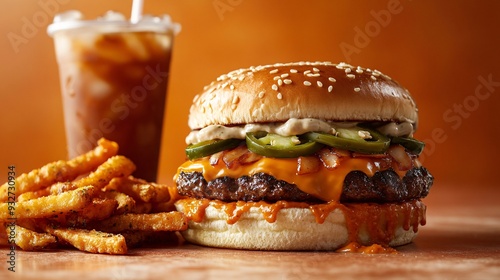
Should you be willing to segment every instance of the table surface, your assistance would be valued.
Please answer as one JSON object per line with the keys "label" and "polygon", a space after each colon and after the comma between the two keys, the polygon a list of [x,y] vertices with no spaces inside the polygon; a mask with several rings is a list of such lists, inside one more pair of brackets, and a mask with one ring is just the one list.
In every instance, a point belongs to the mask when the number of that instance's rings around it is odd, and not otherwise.
{"label": "table surface", "polygon": [[208,248],[185,244],[143,248],[129,250],[129,254],[124,256],[115,256],[84,253],[73,250],[55,250],[40,252],[16,251],[16,272],[9,272],[6,260],[6,248],[0,249],[0,279],[60,279],[67,278],[80,279],[84,277],[91,279],[225,279],[233,278],[244,279],[299,279],[370,278],[375,277],[407,279],[500,279],[500,204],[497,200],[500,196],[500,191],[478,191],[471,188],[440,188],[435,186],[429,197],[423,201],[428,205],[426,226],[422,227],[416,240],[411,244],[397,248],[398,254],[367,255],[352,253],[317,252],[281,252],[249,251]]}

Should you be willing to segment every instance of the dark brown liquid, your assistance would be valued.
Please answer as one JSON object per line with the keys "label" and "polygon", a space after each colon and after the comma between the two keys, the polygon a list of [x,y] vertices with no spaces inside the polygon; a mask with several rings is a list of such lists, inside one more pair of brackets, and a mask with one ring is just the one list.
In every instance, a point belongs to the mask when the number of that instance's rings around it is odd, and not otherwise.
{"label": "dark brown liquid", "polygon": [[[131,159],[137,166],[135,176],[151,181],[156,180],[161,140],[170,58],[170,39],[169,35],[146,32],[139,33],[112,33],[100,35],[90,34],[82,34],[70,41],[71,49],[65,54],[59,54],[59,58],[68,144],[69,156],[74,157],[93,148],[99,138],[104,137],[119,143],[119,153]],[[64,52],[59,48],[57,52]]]}

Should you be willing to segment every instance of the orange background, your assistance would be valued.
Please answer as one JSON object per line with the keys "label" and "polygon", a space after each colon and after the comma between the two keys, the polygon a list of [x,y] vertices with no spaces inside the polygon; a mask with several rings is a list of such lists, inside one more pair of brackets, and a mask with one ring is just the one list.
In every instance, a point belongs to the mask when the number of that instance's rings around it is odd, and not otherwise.
{"label": "orange background", "polygon": [[[444,189],[471,185],[482,188],[497,188],[498,167],[497,162],[499,137],[498,112],[500,108],[500,1],[442,1],[420,0],[347,1],[187,0],[146,0],[145,12],[154,14],[167,13],[176,21],[182,23],[182,31],[176,39],[172,63],[161,160],[159,181],[169,183],[178,165],[184,161],[184,137],[188,134],[187,116],[192,97],[219,75],[234,69],[253,65],[304,60],[340,62],[344,61],[382,71],[398,81],[410,90],[420,108],[420,127],[415,136],[428,142],[423,161],[436,178],[436,185]],[[45,32],[48,22],[44,22],[44,15],[52,20],[53,10],[44,8],[40,3],[55,3],[58,11],[78,9],[91,19],[110,9],[128,14],[131,1],[117,0],[1,0],[0,50],[1,56],[0,81],[0,181],[5,182],[8,164],[15,164],[18,174],[66,157],[65,141],[58,76],[52,40]],[[36,31],[17,46],[8,39],[13,33],[22,36],[23,24],[37,20]],[[488,88],[483,86],[476,97],[476,88],[481,84],[480,77],[494,81]],[[353,52],[347,53],[341,48],[349,45]]]}

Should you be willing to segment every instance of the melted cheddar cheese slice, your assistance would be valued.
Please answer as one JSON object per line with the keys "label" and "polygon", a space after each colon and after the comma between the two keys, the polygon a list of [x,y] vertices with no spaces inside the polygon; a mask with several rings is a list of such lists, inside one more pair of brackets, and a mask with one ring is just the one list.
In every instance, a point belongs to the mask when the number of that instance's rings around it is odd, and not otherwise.
{"label": "melted cheddar cheese slice", "polygon": [[325,201],[339,201],[342,191],[343,183],[346,176],[349,172],[356,170],[362,171],[369,176],[373,176],[375,172],[384,170],[392,167],[402,177],[405,175],[406,171],[399,171],[396,163],[391,161],[388,165],[387,158],[355,157],[344,157],[340,165],[332,169],[328,169],[321,165],[318,171],[306,174],[298,174],[298,159],[294,158],[290,159],[286,158],[270,158],[264,157],[253,163],[247,164],[237,164],[230,168],[220,159],[216,165],[211,165],[208,157],[191,161],[187,161],[179,167],[177,173],[174,178],[175,181],[180,173],[201,172],[207,182],[218,178],[227,176],[233,178],[238,178],[245,175],[250,176],[260,172],[268,174],[279,180],[282,180],[295,185],[301,190],[318,198]]}

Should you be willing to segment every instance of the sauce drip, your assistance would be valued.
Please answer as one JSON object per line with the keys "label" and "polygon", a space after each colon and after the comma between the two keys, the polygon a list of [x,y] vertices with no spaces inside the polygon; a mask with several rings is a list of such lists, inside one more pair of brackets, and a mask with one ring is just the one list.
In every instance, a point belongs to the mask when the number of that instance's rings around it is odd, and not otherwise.
{"label": "sauce drip", "polygon": [[[312,205],[304,202],[295,202],[279,201],[275,203],[268,203],[263,201],[255,202],[246,202],[242,201],[234,202],[225,202],[216,200],[185,198],[175,202],[182,206],[184,212],[191,221],[196,222],[202,222],[204,218],[206,208],[210,206],[223,211],[227,216],[227,224],[235,224],[241,217],[253,207],[258,208],[266,221],[272,223],[276,221],[278,212],[282,209],[291,208],[308,208],[314,216],[317,223],[322,224],[326,219],[330,213],[338,209],[344,214],[349,235],[348,242],[355,242],[362,245],[369,244],[380,244],[380,246],[389,246],[390,241],[394,238],[397,229],[400,227],[406,230],[418,231],[418,226],[426,223],[425,216],[426,206],[419,200],[414,200],[406,202],[381,204],[373,203],[361,203],[343,204],[336,202]],[[367,251],[376,249],[372,249],[374,248],[363,250]]]}
{"label": "sauce drip", "polygon": [[362,245],[356,242],[350,242],[345,246],[336,250],[336,252],[343,253],[351,253],[372,254],[396,254],[398,253],[394,248],[382,246],[378,244],[374,244],[367,246]]}

